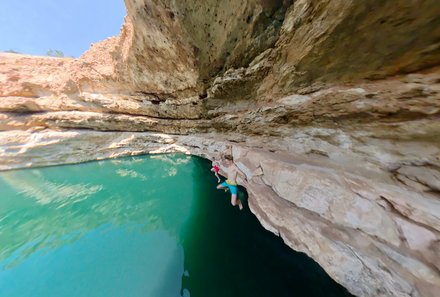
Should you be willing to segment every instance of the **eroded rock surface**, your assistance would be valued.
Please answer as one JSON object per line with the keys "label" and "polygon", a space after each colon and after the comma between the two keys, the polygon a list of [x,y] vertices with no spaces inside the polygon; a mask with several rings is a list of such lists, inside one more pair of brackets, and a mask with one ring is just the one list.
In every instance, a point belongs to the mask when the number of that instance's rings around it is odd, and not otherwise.
{"label": "eroded rock surface", "polygon": [[133,154],[180,152],[211,158],[227,151],[231,152],[249,181],[241,181],[250,194],[249,204],[252,210],[266,228],[281,236],[288,245],[311,256],[336,280],[357,296],[435,296],[440,290],[440,46],[440,6],[438,1],[357,1],[321,0],[172,1],[126,0],[127,16],[119,35],[96,44],[78,60],[0,53],[0,170],[78,162]]}

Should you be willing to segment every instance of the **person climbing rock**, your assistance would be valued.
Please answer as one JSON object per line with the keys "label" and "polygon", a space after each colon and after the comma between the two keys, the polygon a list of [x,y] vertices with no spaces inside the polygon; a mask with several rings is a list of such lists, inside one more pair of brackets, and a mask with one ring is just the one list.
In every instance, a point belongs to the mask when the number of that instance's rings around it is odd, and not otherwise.
{"label": "person climbing rock", "polygon": [[220,177],[219,177],[218,173],[220,169],[219,167],[219,163],[218,163],[216,158],[215,157],[212,163],[212,165],[211,172],[215,172],[214,173],[218,181],[219,184],[221,181]]}
{"label": "person climbing rock", "polygon": [[229,188],[229,189],[231,193],[231,204],[234,206],[238,205],[240,210],[244,209],[243,208],[243,205],[239,199],[237,199],[238,187],[236,179],[237,179],[237,175],[240,175],[243,179],[247,181],[246,175],[240,171],[240,170],[233,162],[233,157],[230,155],[225,155],[223,158],[227,167],[227,180],[217,186],[217,189],[224,189]]}

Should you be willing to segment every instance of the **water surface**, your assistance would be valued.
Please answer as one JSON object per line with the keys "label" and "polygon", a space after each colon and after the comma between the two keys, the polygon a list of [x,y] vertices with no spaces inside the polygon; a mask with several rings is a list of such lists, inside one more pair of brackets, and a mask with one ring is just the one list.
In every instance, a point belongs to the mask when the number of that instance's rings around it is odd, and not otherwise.
{"label": "water surface", "polygon": [[[292,251],[277,237],[265,230],[247,208],[242,212],[230,205],[229,194],[215,189],[217,179],[210,173],[210,163],[203,159],[181,155],[158,155],[126,158],[80,164],[4,172],[0,174],[0,296],[16,297],[86,296],[149,297],[270,296],[348,296],[345,290],[330,279],[318,265],[303,254]],[[243,198],[245,193],[238,194]]]}

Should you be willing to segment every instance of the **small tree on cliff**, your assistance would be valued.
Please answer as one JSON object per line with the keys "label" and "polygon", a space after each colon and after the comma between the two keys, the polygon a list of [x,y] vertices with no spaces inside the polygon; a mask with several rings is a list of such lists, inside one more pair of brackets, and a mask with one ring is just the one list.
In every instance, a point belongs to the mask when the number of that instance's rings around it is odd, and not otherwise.
{"label": "small tree on cliff", "polygon": [[47,51],[47,56],[56,57],[64,57],[64,53],[62,51],[58,50],[53,50],[51,49]]}

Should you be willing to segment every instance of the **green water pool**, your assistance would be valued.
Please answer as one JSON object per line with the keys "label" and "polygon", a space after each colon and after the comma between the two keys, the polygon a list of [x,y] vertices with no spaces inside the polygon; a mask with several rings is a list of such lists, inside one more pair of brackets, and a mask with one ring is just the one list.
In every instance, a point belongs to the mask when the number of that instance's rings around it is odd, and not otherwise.
{"label": "green water pool", "polygon": [[[290,250],[280,239],[264,229],[247,208],[241,211],[230,205],[228,193],[216,190],[216,179],[210,172],[210,163],[204,159],[177,154],[133,157],[71,165],[0,172],[0,296],[13,297],[66,297],[73,296],[158,297],[277,296],[349,296],[346,290],[331,280],[317,264],[303,254]],[[242,191],[239,196],[246,197]]]}

